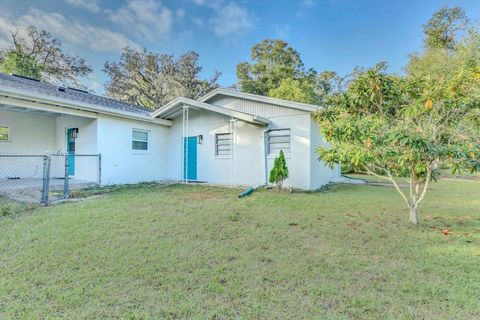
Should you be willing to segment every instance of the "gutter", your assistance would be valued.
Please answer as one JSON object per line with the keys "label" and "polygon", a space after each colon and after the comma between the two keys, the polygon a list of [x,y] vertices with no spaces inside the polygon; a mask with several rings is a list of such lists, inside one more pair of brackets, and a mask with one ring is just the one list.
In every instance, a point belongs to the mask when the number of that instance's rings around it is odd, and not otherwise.
{"label": "gutter", "polygon": [[0,95],[10,98],[20,100],[26,102],[33,103],[37,102],[58,107],[63,107],[78,110],[87,111],[135,120],[170,126],[172,126],[173,122],[169,120],[154,118],[148,115],[139,115],[132,112],[124,111],[123,110],[113,111],[110,108],[100,107],[94,104],[70,100],[56,97],[54,98],[44,94],[39,94],[31,95],[24,91],[10,88],[0,88]]}

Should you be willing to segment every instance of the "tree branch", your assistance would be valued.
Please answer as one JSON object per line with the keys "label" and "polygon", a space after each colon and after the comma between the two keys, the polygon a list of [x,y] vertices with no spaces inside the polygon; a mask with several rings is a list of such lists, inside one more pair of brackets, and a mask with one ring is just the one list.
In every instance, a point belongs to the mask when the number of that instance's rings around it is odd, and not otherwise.
{"label": "tree branch", "polygon": [[375,173],[367,168],[366,171],[367,173],[375,176],[376,177],[392,182],[396,189],[403,199],[409,208],[411,207],[411,204],[407,197],[405,195],[403,191],[402,192],[399,186],[393,178],[391,174],[386,169],[385,172],[387,173],[388,177],[383,176]]}

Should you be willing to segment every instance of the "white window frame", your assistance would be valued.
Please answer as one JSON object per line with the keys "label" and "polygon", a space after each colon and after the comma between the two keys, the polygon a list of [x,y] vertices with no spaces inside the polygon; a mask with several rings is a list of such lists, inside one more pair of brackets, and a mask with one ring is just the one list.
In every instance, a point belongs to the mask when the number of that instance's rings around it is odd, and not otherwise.
{"label": "white window frame", "polygon": [[[279,129],[272,129],[268,131],[268,142],[267,140],[268,154],[271,157],[279,156],[278,155],[282,149],[286,157],[290,156],[291,152],[291,129],[289,128],[281,128]],[[288,141],[286,141],[272,142],[272,137],[271,132],[276,132],[280,133],[284,132],[286,133],[282,134],[273,135],[273,137],[280,138],[284,138],[288,137]],[[284,144],[287,143],[288,145],[288,149],[274,148],[275,151],[272,152],[272,144]]]}
{"label": "white window frame", "polygon": [[[230,132],[218,132],[220,133],[215,133],[215,145],[214,143],[215,151],[215,157],[220,158],[231,158],[233,153],[233,134]],[[219,154],[218,146],[224,146],[228,145],[229,147],[228,154]],[[225,141],[229,141],[229,143],[227,144],[219,144],[219,136],[227,136],[228,134],[229,138],[230,139],[220,139]]]}
{"label": "white window frame", "polygon": [[7,130],[7,140],[0,140],[0,143],[10,143],[11,141],[11,130],[9,126],[5,125],[0,125],[0,128],[6,128]]}
{"label": "white window frame", "polygon": [[[149,151],[150,149],[150,132],[149,130],[133,128],[131,132],[132,132],[131,141],[131,145],[132,151],[137,152],[142,152],[144,153]],[[147,135],[147,139],[145,140],[135,140],[134,137],[134,132],[139,132],[146,133]],[[146,142],[147,144],[147,148],[145,149],[135,149],[134,146],[134,142]]]}

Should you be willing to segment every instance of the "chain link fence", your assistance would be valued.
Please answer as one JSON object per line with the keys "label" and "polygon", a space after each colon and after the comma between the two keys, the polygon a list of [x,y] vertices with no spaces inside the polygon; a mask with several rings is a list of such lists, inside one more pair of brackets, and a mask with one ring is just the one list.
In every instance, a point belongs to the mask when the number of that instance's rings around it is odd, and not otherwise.
{"label": "chain link fence", "polygon": [[70,190],[88,187],[101,184],[101,154],[48,153],[43,155],[27,154],[0,154],[0,197],[12,200],[28,203],[39,203],[43,205],[48,205],[49,203],[69,198]]}

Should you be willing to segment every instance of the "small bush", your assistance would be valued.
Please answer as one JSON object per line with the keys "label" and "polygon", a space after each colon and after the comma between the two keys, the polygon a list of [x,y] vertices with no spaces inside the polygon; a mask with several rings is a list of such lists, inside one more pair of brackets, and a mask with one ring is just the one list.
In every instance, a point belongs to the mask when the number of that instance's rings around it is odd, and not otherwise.
{"label": "small bush", "polygon": [[284,180],[288,178],[289,174],[288,168],[286,164],[285,156],[284,155],[283,150],[281,150],[279,155],[274,161],[274,165],[270,173],[269,179],[270,183],[275,183],[280,190],[284,181]]}

